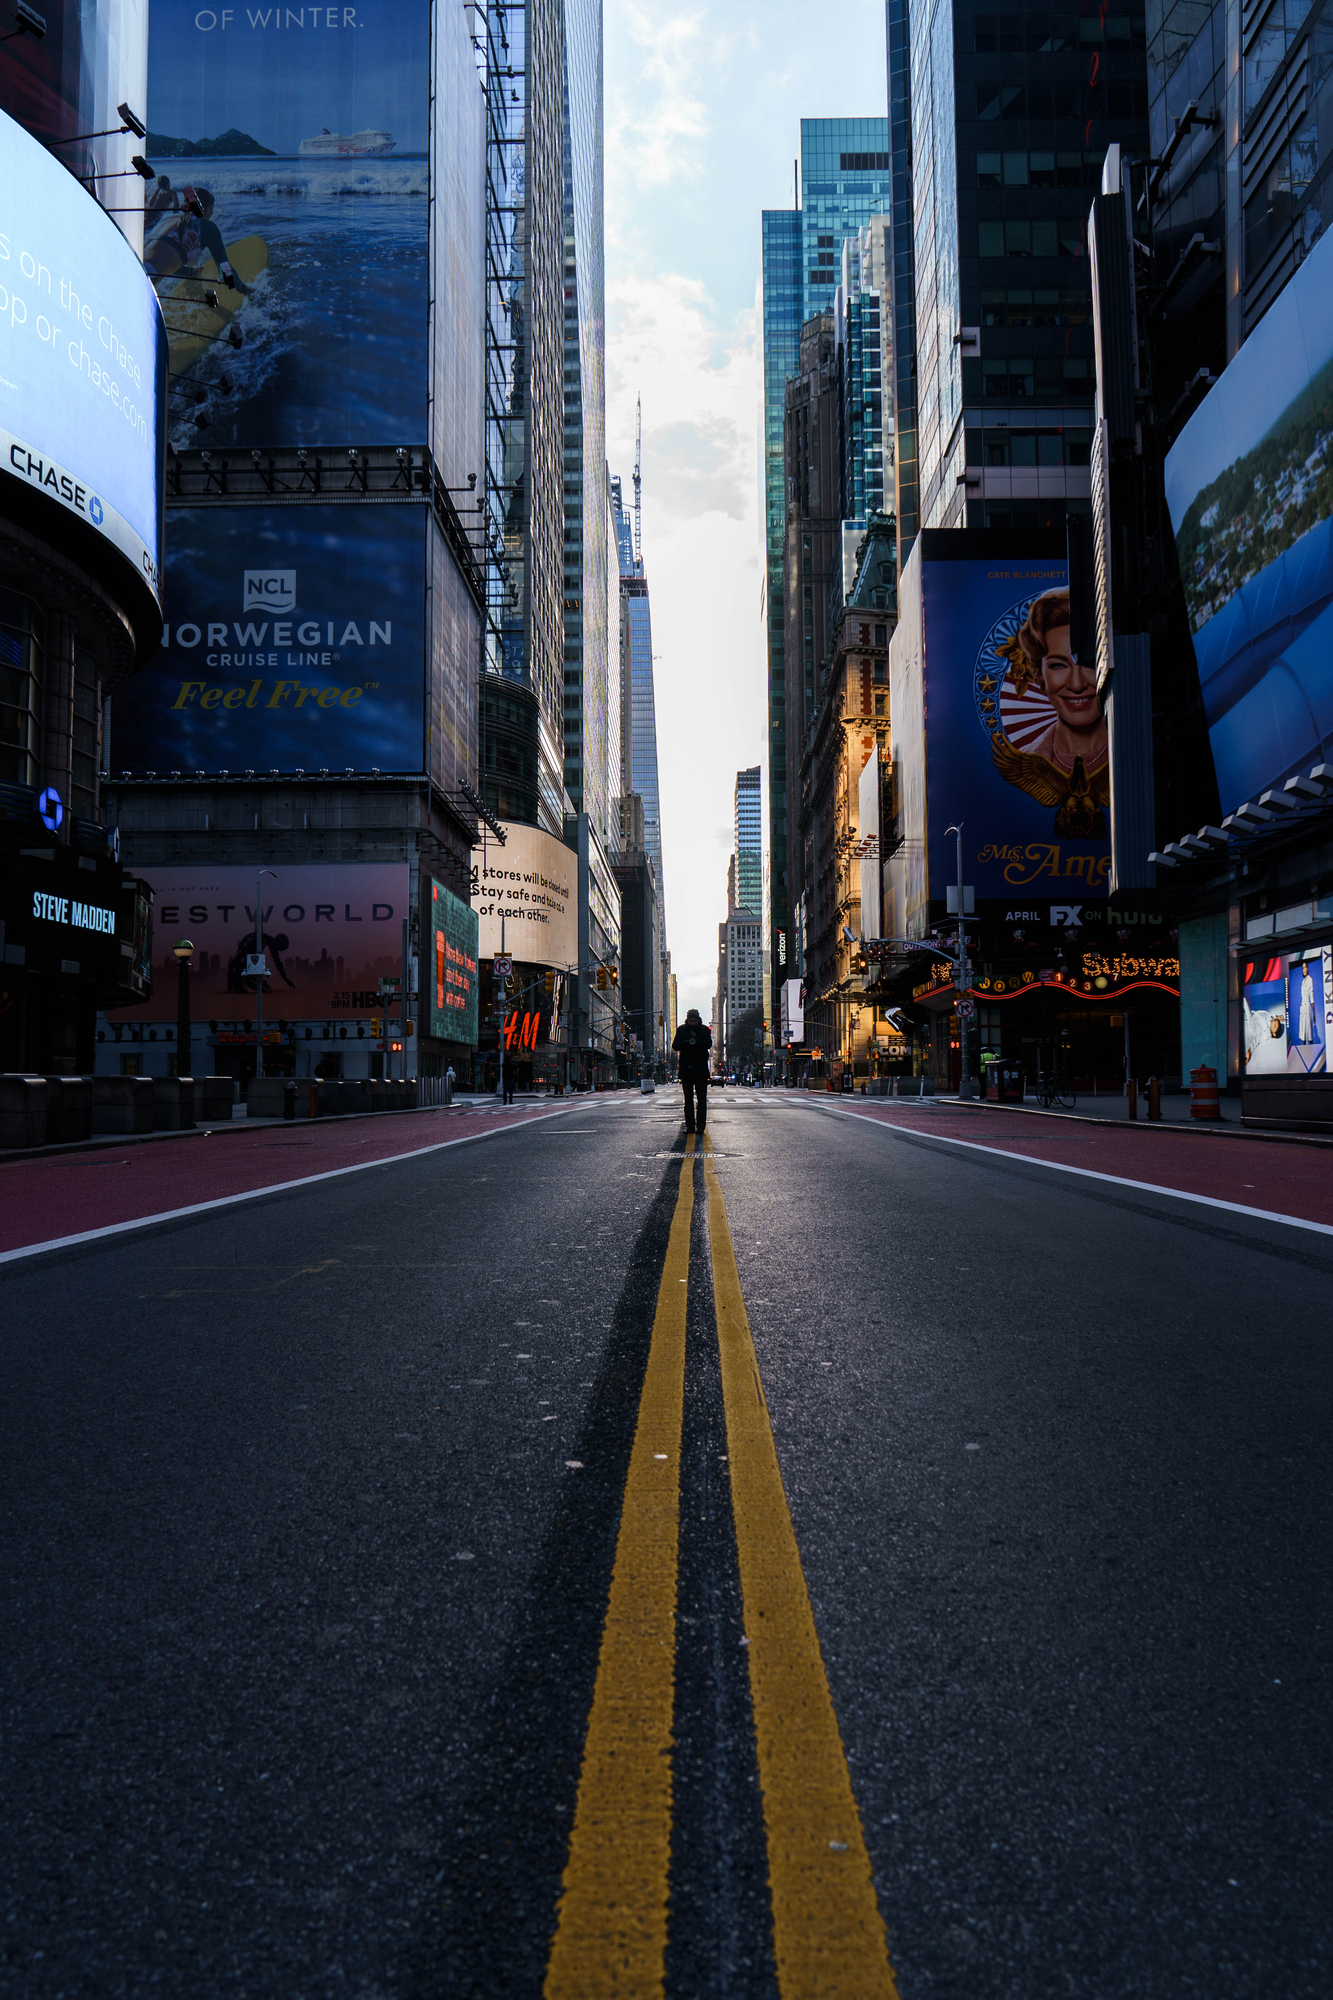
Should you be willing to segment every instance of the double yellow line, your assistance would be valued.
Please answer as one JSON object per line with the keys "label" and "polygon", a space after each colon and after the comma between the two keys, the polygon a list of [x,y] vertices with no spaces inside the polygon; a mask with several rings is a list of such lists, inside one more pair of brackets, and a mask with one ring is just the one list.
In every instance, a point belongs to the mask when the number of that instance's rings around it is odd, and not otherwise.
{"label": "double yellow line", "polygon": [[[621,2000],[664,1994],[670,1860],[679,1486],[690,1231],[694,1200],[693,1140],[687,1140],[658,1298],[630,1465],[558,1920],[544,1987],[545,2000]],[[789,1512],[743,1297],[720,1183],[706,1137],[703,1144],[714,1293],[734,1516],[772,1902],[775,1957],[781,2000],[847,1996],[847,2000],[898,2000],[867,1854]]]}

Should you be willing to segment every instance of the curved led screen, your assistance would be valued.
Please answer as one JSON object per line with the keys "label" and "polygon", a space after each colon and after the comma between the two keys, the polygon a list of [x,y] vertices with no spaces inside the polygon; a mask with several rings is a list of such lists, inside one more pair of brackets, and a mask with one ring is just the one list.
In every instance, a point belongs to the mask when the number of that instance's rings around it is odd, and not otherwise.
{"label": "curved led screen", "polygon": [[62,165],[11,118],[0,112],[0,172],[5,198],[0,237],[0,463],[10,478],[54,501],[117,549],[157,598],[162,550],[162,494],[165,424],[166,332],[151,282],[115,223]]}

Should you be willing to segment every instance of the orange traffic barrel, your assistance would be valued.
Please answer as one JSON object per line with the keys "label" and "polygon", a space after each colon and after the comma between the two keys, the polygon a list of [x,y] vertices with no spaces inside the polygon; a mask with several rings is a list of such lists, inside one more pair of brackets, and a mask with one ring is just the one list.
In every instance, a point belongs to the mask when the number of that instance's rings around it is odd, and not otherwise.
{"label": "orange traffic barrel", "polygon": [[1191,1119],[1219,1121],[1221,1117],[1219,1090],[1216,1071],[1207,1065],[1203,1065],[1190,1072]]}

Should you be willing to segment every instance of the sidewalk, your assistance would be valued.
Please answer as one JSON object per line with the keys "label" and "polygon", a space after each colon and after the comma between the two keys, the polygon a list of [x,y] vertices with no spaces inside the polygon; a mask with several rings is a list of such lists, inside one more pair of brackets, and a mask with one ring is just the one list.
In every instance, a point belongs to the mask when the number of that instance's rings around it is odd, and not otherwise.
{"label": "sidewalk", "polygon": [[1239,1098],[1221,1096],[1221,1120],[1193,1120],[1188,1095],[1161,1097],[1161,1120],[1148,1120],[1146,1096],[1139,1094],[1137,1120],[1129,1120],[1124,1097],[1079,1095],[1072,1109],[1042,1107],[1033,1100],[1018,1104],[999,1104],[978,1098],[963,1101],[955,1094],[940,1093],[933,1101],[942,1106],[976,1110],[1004,1117],[1056,1119],[1084,1124],[1110,1125],[1126,1130],[1168,1130],[1203,1136],[1237,1138],[1333,1149],[1333,1136],[1243,1124]]}

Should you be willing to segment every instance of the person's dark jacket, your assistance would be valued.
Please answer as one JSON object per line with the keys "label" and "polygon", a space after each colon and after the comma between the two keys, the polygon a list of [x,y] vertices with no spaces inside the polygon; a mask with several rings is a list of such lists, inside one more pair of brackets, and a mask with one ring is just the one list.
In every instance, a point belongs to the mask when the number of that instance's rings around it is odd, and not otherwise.
{"label": "person's dark jacket", "polygon": [[680,1026],[673,1040],[672,1046],[678,1057],[678,1072],[681,1081],[706,1082],[709,1076],[709,1057],[712,1046],[712,1031],[700,1022],[688,1022]]}

